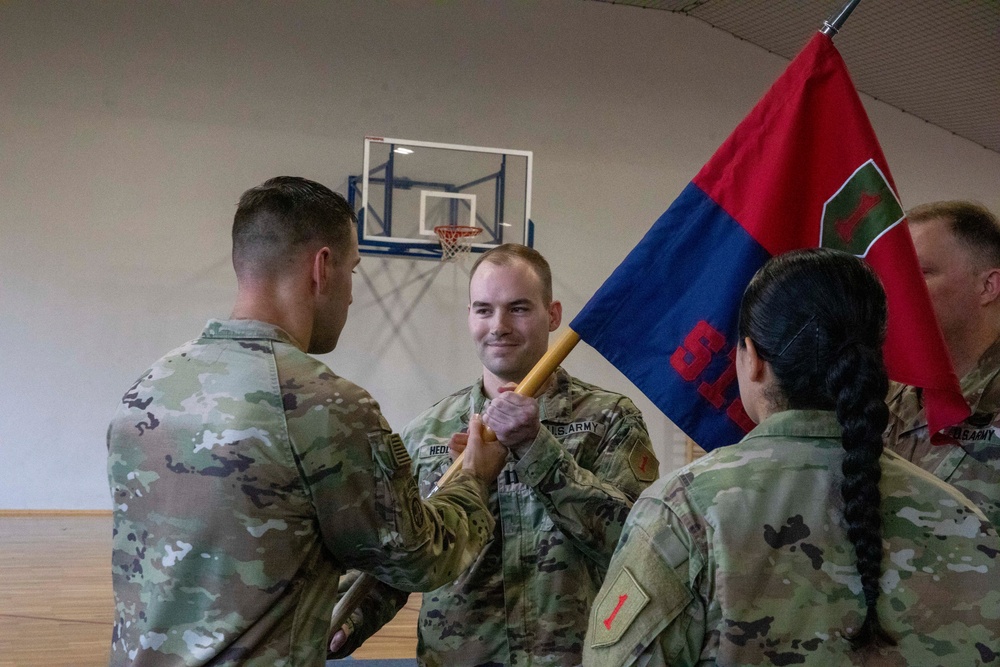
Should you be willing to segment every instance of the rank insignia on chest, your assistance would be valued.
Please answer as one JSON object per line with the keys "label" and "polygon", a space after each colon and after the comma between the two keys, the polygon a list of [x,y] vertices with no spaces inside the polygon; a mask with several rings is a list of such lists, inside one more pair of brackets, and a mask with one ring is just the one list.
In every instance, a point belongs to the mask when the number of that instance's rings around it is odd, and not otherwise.
{"label": "rank insignia on chest", "polygon": [[645,606],[649,603],[650,598],[627,568],[622,568],[611,585],[602,591],[602,596],[595,603],[595,613],[591,614],[591,625],[592,647],[598,647],[613,644],[619,640]]}

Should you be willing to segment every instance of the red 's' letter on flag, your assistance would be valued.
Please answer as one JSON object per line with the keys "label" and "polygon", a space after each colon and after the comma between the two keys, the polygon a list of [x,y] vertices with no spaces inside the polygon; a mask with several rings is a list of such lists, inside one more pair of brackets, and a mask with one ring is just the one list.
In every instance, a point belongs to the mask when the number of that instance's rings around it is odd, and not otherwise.
{"label": "red 's' letter on flag", "polygon": [[794,249],[824,245],[863,256],[881,277],[888,297],[889,319],[884,355],[891,379],[923,388],[930,432],[961,422],[969,414],[937,325],[886,161],[842,60],[828,36],[817,34],[661,217],[569,326],[613,363],[696,442],[706,449],[736,442],[751,425],[736,397],[737,388],[730,376],[729,350],[736,344],[736,321],[742,292],[756,270],[770,257]]}

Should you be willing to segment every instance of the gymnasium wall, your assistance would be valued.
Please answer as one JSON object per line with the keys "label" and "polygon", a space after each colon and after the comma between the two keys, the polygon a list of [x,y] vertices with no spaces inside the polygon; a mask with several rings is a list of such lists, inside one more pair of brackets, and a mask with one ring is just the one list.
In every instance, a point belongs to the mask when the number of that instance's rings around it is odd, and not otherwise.
{"label": "gymnasium wall", "polygon": [[[536,245],[553,265],[556,291],[569,321],[787,64],[784,60],[695,20],[670,13],[575,0],[392,2],[365,0],[266,2],[9,0],[0,4],[0,509],[110,509],[105,473],[105,430],[120,396],[152,360],[199,333],[206,319],[228,315],[235,292],[228,237],[235,202],[243,190],[279,173],[307,176],[344,192],[348,174],[360,173],[365,134],[535,151],[533,217],[537,224]],[[354,305],[339,347],[322,361],[372,392],[396,429],[440,397],[473,381],[479,370],[465,325],[467,274],[463,266],[365,257],[355,280]],[[1000,211],[1000,156],[879,102],[864,98],[906,206],[931,199],[970,197]],[[662,414],[601,357],[582,344],[564,364],[574,375],[631,395],[644,411],[665,471],[683,462],[682,439]]]}

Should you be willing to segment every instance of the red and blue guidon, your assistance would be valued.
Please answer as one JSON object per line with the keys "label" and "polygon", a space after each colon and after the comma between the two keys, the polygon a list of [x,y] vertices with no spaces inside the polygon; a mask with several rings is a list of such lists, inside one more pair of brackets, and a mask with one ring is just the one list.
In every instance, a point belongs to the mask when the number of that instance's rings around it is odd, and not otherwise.
{"label": "red and blue guidon", "polygon": [[741,296],[754,273],[770,257],[798,248],[824,246],[863,256],[882,278],[888,296],[889,318],[885,357],[891,379],[922,387],[931,434],[961,421],[969,414],[931,309],[931,305],[885,158],[842,60],[828,36],[817,34],[571,323],[570,327],[635,383],[675,423],[698,444],[708,450],[738,441],[753,426],[739,402],[735,371],[736,324]]}

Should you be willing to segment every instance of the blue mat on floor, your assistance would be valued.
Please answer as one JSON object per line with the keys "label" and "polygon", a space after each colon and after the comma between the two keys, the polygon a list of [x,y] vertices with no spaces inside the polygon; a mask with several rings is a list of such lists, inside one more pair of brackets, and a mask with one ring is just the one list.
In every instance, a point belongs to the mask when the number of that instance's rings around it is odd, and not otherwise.
{"label": "blue mat on floor", "polygon": [[336,667],[340,666],[347,667],[416,667],[417,663],[415,659],[378,659],[358,660],[350,658],[339,660],[330,660],[326,662],[326,667]]}

